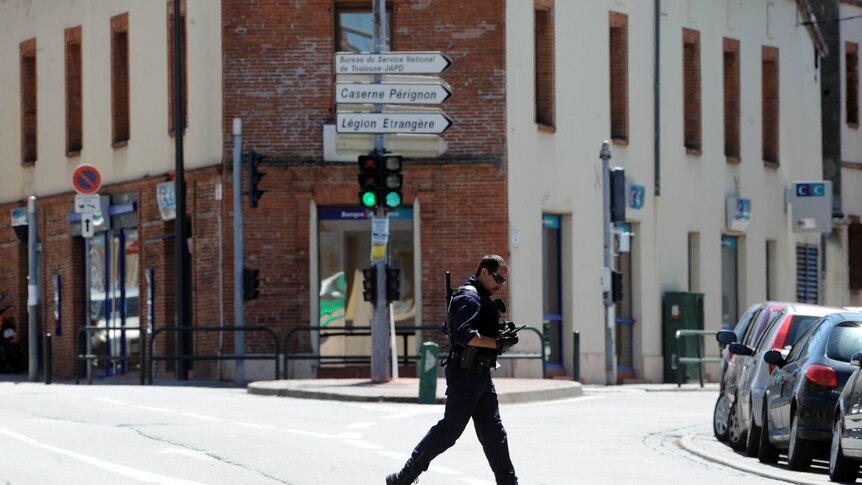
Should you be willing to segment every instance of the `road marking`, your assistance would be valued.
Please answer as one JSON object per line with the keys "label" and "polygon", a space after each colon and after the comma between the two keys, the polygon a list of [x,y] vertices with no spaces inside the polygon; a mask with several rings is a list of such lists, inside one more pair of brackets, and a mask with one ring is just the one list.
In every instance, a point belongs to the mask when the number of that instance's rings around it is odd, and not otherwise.
{"label": "road marking", "polygon": [[364,449],[375,450],[380,450],[384,448],[379,445],[365,441],[359,440],[342,440],[342,442],[348,444]]}
{"label": "road marking", "polygon": [[204,453],[195,450],[180,448],[167,448],[152,452],[154,454],[176,454],[185,456],[193,458],[198,460],[205,461],[217,461],[212,457]]}
{"label": "road marking", "polygon": [[151,411],[166,413],[176,413],[177,411],[172,410],[168,409],[149,406],[141,405],[136,405],[133,407],[140,409]]}
{"label": "road marking", "polygon": [[317,432],[301,430],[283,429],[284,432],[296,434],[313,437],[327,439],[332,439],[337,437],[335,436]]}
{"label": "road marking", "polygon": [[108,398],[98,397],[93,397],[94,400],[105,402],[112,404],[121,405],[128,405],[129,403],[122,401]]}
{"label": "road marking", "polygon": [[477,479],[465,477],[459,477],[458,480],[472,485],[494,485],[494,482],[489,481],[480,479]]}
{"label": "road marking", "polygon": [[200,483],[136,469],[72,451],[46,444],[21,434],[0,427],[0,433],[14,439],[29,445],[67,456],[100,468],[144,482],[153,482],[162,484],[177,485],[205,485]]}
{"label": "road marking", "polygon": [[218,422],[225,421],[222,419],[213,417],[194,413],[183,412],[182,415],[202,420],[214,422]]}
{"label": "road marking", "polygon": [[377,423],[369,422],[354,422],[344,427],[347,429],[367,429],[377,425]]}
{"label": "road marking", "polygon": [[248,428],[265,429],[277,429],[276,427],[272,426],[256,424],[252,423],[240,422],[232,422],[231,424],[239,426],[250,427]]}

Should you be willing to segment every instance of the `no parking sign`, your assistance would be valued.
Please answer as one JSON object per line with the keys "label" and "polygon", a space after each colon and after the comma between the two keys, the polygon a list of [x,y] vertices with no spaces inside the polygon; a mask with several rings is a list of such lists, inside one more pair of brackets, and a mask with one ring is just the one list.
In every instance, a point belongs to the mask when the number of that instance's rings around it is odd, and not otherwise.
{"label": "no parking sign", "polygon": [[97,193],[101,185],[101,177],[99,172],[94,166],[83,164],[77,167],[73,173],[72,181],[75,189],[79,194],[92,194]]}

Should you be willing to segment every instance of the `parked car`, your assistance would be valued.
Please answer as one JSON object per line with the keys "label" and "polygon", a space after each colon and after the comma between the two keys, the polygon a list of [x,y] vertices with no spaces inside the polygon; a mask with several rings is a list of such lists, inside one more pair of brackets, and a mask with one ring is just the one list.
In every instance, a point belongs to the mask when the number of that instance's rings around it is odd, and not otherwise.
{"label": "parked car", "polygon": [[791,469],[800,470],[808,468],[818,444],[825,444],[831,442],[834,412],[838,397],[854,369],[849,363],[852,356],[862,348],[862,314],[846,312],[829,314],[818,320],[801,335],[786,357],[776,350],[767,351],[763,358],[766,363],[776,365],[767,386],[764,401],[761,437],[758,456],[761,462],[772,463],[777,462],[779,449],[787,449],[788,464]]}
{"label": "parked car", "polygon": [[744,449],[749,456],[757,457],[759,447],[763,399],[767,383],[775,366],[763,361],[763,355],[770,350],[783,351],[786,356],[790,348],[805,331],[820,318],[829,314],[842,311],[842,309],[822,306],[793,303],[785,303],[783,308],[772,316],[766,330],[753,348],[739,343],[729,345],[729,350],[735,354],[745,356],[737,388],[737,394],[734,402],[738,403],[735,419],[730,422],[729,438],[732,446],[737,450]]}
{"label": "parked car", "polygon": [[[719,394],[714,410],[713,419],[713,427],[716,438],[722,441],[730,440],[729,429],[731,420],[738,419],[734,416],[737,382],[741,373],[744,356],[735,355],[726,346],[722,351],[722,361],[719,381],[720,385]],[[733,331],[720,331],[716,337],[719,343],[723,345],[739,342],[752,347],[764,332],[771,315],[784,305],[773,302],[763,302],[751,306],[742,316]]]}
{"label": "parked car", "polygon": [[838,399],[833,423],[828,472],[831,480],[836,482],[855,483],[859,470],[862,457],[862,373],[859,368],[862,364],[862,352],[856,352],[851,358],[850,363],[855,369],[843,389]]}

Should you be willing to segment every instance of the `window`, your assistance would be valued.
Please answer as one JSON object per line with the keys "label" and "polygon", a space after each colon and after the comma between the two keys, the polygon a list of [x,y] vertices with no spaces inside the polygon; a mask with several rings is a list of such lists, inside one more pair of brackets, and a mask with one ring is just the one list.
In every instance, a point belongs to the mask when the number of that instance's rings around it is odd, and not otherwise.
{"label": "window", "polygon": [[534,4],[534,22],[535,50],[534,55],[535,67],[535,120],[540,127],[555,128],[555,82],[554,78],[555,74],[554,58],[555,54],[553,10],[553,0],[537,0]]}
{"label": "window", "polygon": [[725,155],[729,162],[739,162],[740,158],[740,76],[739,53],[739,40],[724,38],[724,53],[723,57],[724,65],[723,79],[724,83],[724,133]]}
{"label": "window", "polygon": [[764,46],[762,52],[762,156],[765,163],[778,165],[779,161],[779,81],[778,56],[779,52],[777,48]]}
{"label": "window", "polygon": [[21,103],[21,144],[22,164],[34,164],[37,159],[37,80],[36,57],[36,38],[20,43]]}
{"label": "window", "polygon": [[[346,6],[336,6],[336,52],[373,52],[374,19],[372,9],[368,7]],[[382,51],[391,51],[392,14],[391,9],[387,7],[386,21],[388,28],[386,29],[384,43]]]}
{"label": "window", "polygon": [[700,36],[698,31],[683,28],[683,92],[684,98],[683,102],[684,114],[684,146],[690,154],[700,154],[702,146],[701,139],[701,85],[700,52]]}
{"label": "window", "polygon": [[796,279],[797,295],[796,300],[801,303],[818,304],[819,283],[818,280],[818,247],[814,244],[798,244],[796,248]]}
{"label": "window", "polygon": [[855,290],[862,289],[862,224],[856,222],[849,224],[848,237],[848,248],[849,284],[850,288]]}
{"label": "window", "polygon": [[721,238],[721,265],[722,271],[721,275],[722,293],[722,324],[723,328],[731,328],[737,320],[738,316],[738,297],[739,293],[738,286],[738,254],[737,245],[738,241],[736,237],[723,235]]}
{"label": "window", "polygon": [[[175,28],[173,19],[174,13],[174,1],[167,1],[167,18],[168,80],[168,131],[172,136],[175,132],[175,109],[174,102],[176,78],[174,56],[174,36]],[[181,97],[183,105],[183,118],[182,126],[184,133],[188,123],[187,55],[186,12],[186,0],[180,0],[180,45]]]}
{"label": "window", "polygon": [[845,68],[846,94],[845,98],[846,102],[846,123],[852,127],[858,127],[859,123],[859,81],[858,58],[858,44],[847,41],[845,49]]}
{"label": "window", "polygon": [[543,242],[542,251],[543,307],[543,326],[544,334],[548,340],[549,352],[546,363],[552,368],[561,369],[563,365],[563,324],[562,273],[561,216],[554,214],[542,214],[542,236]]}
{"label": "window", "polygon": [[82,72],[81,27],[65,29],[66,104],[66,150],[67,156],[74,156],[80,154],[82,147],[82,105]]}
{"label": "window", "polygon": [[774,300],[777,287],[776,271],[778,267],[777,260],[776,240],[766,240],[766,300]]}
{"label": "window", "polygon": [[129,88],[130,84],[128,38],[128,12],[111,18],[111,75],[112,97],[112,142],[115,147],[124,146],[130,138],[130,103]]}
{"label": "window", "polygon": [[628,49],[627,26],[627,15],[614,12],[610,12],[610,82],[611,118],[611,139],[618,142],[628,142]]}

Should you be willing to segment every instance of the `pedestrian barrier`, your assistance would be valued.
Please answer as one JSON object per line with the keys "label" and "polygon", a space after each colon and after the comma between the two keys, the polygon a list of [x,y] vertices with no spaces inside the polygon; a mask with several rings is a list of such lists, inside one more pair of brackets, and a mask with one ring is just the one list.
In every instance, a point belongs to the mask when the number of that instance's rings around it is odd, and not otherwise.
{"label": "pedestrian barrier", "polygon": [[[683,329],[675,331],[676,345],[676,352],[672,357],[672,368],[676,371],[678,387],[681,387],[682,379],[682,375],[681,366],[687,364],[697,364],[700,387],[704,387],[703,374],[704,376],[703,365],[706,362],[721,362],[721,357],[703,357],[703,337],[710,335],[715,336],[719,331],[694,330],[688,329]],[[680,337],[694,337],[698,339],[695,346],[696,353],[696,357],[683,357],[679,355],[680,341]]]}
{"label": "pedestrian barrier", "polygon": [[[272,328],[264,326],[196,326],[192,327],[162,327],[155,330],[152,335],[149,342],[149,359],[150,365],[149,382],[152,386],[156,361],[191,361],[214,360],[274,360],[275,380],[280,379],[280,372],[278,361],[279,338]],[[193,355],[154,355],[154,343],[157,335],[163,332],[178,332],[187,331],[219,332],[223,331],[236,332],[263,332],[269,334],[273,341],[273,353],[265,354],[247,354]]]}
{"label": "pedestrian barrier", "polygon": [[[288,365],[290,360],[316,360],[320,364],[324,363],[341,364],[370,364],[371,360],[370,355],[322,355],[318,352],[291,355],[288,350],[288,346],[290,339],[295,333],[304,332],[320,331],[320,337],[339,336],[353,337],[358,336],[371,336],[371,326],[355,326],[351,327],[343,326],[310,326],[292,329],[284,339],[284,364],[283,373],[286,379],[288,375]],[[440,332],[439,326],[424,326],[420,327],[396,327],[395,334],[404,338],[403,353],[397,360],[405,365],[418,362],[421,358],[420,353],[412,354],[407,353],[408,343],[408,337],[415,335],[416,331]],[[501,354],[497,359],[542,359],[542,372],[543,378],[547,378],[545,348],[542,333],[534,327],[526,327],[522,330],[532,331],[538,336],[542,344],[540,353]]]}
{"label": "pedestrian barrier", "polygon": [[[141,348],[144,349],[146,342],[146,333],[141,329],[137,327],[112,326],[108,327],[85,326],[80,328],[77,333],[77,337],[75,343],[75,378],[76,386],[80,381],[80,363],[85,360],[87,368],[87,376],[91,375],[91,368],[93,360],[102,360],[114,362],[121,361],[124,366],[127,361],[140,362],[140,383],[142,386],[145,382],[145,355],[142,349],[141,355],[100,355],[89,353],[80,349],[81,342],[85,344],[90,337],[90,333],[116,331],[122,333],[132,331],[138,331],[141,341]],[[85,339],[80,338],[86,333]]]}

